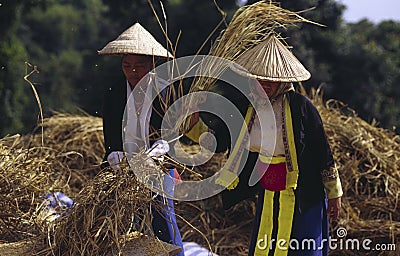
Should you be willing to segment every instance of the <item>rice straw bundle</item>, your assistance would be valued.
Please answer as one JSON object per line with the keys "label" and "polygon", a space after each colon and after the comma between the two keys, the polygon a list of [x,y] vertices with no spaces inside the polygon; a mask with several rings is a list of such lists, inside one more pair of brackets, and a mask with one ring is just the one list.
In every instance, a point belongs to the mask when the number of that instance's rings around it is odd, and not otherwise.
{"label": "rice straw bundle", "polygon": [[[61,219],[55,229],[54,238],[51,242],[54,248],[53,251],[56,255],[108,255],[112,250],[114,255],[122,251],[128,235],[134,231],[138,231],[143,233],[152,235],[151,230],[151,223],[149,206],[152,205],[154,210],[160,210],[161,203],[153,200],[154,195],[140,183],[131,169],[126,167],[117,173],[110,170],[104,170],[85,186],[79,194],[76,201],[77,205],[68,215]],[[137,168],[141,168],[143,160],[138,157]]]}
{"label": "rice straw bundle", "polygon": [[[227,69],[230,61],[235,61],[247,50],[255,46],[264,41],[273,34],[279,38],[278,32],[275,30],[281,29],[285,29],[291,26],[294,26],[299,23],[309,23],[319,25],[319,24],[304,18],[297,13],[281,8],[278,3],[267,1],[260,1],[250,5],[241,7],[235,13],[227,28],[221,32],[215,43],[211,47],[209,55],[221,58],[221,59],[211,58],[213,59],[207,59],[201,63],[199,70],[201,76],[195,78],[192,84],[189,92],[193,92],[207,90],[217,81],[216,77],[220,77],[223,72]],[[201,98],[197,97],[191,100],[190,104],[195,104],[201,102]],[[189,123],[187,120],[183,127],[185,131],[188,130]]]}
{"label": "rice straw bundle", "polygon": [[[268,1],[260,1],[251,5],[240,7],[235,13],[227,28],[220,34],[210,51],[209,55],[223,58],[230,61],[234,61],[248,49],[258,44],[266,39],[272,34],[277,34],[277,29],[283,29],[303,22],[320,25],[316,23],[306,19],[294,12],[281,8],[278,3]],[[191,91],[208,90],[216,80],[206,77],[201,77],[192,84]],[[218,77],[228,66],[218,66],[222,63],[218,63],[209,62],[203,64],[205,70],[210,72],[211,77]]]}
{"label": "rice straw bundle", "polygon": [[[44,124],[45,144],[51,146],[61,152],[76,152],[81,157],[69,158],[68,164],[71,168],[75,168],[82,173],[83,177],[73,183],[81,191],[73,197],[77,204],[69,213],[56,221],[54,228],[48,235],[48,242],[51,246],[48,251],[48,255],[54,254],[59,255],[108,255],[112,250],[117,253],[123,251],[125,242],[129,239],[127,235],[136,230],[151,235],[151,223],[149,206],[153,205],[152,210],[160,210],[161,203],[153,200],[153,195],[139,182],[132,169],[125,166],[123,171],[117,173],[107,169],[94,176],[99,170],[99,164],[102,160],[104,153],[102,126],[101,118],[85,115],[74,115],[57,113],[55,116],[45,119]],[[142,158],[138,154],[138,158],[133,158],[132,166],[145,169]],[[158,243],[152,245],[160,252],[164,248]],[[34,135],[31,144],[36,144],[38,140],[38,135]],[[88,172],[82,172],[85,168]]]}
{"label": "rice straw bundle", "polygon": [[[140,183],[131,169],[125,167],[123,171],[116,173],[106,169],[90,180],[94,173],[84,172],[80,169],[70,169],[70,165],[75,168],[84,166],[80,163],[82,157],[92,155],[84,165],[89,169],[98,169],[98,160],[104,155],[103,150],[91,150],[97,148],[103,149],[102,142],[97,138],[102,138],[102,127],[97,129],[101,119],[96,117],[58,114],[45,120],[44,124],[45,144],[54,147],[33,147],[37,143],[41,143],[40,135],[25,137],[16,136],[3,138],[0,142],[0,173],[2,177],[0,181],[0,201],[1,205],[0,214],[0,241],[8,243],[1,248],[10,252],[28,248],[17,248],[23,246],[31,248],[31,252],[41,255],[106,255],[112,251],[117,253],[123,250],[125,242],[132,239],[126,235],[136,230],[148,234],[152,237],[150,205],[153,211],[159,211],[162,203],[154,200],[154,195]],[[52,222],[44,221],[49,217],[44,199],[40,195],[56,191],[62,191],[73,199],[77,204],[71,211]],[[143,160],[139,156],[131,164],[144,171]],[[165,245],[155,241],[151,246],[159,252],[166,250]],[[19,242],[28,238],[28,243]],[[10,242],[18,242],[15,246]],[[25,148],[28,144],[32,148]],[[79,149],[79,153],[73,150]],[[33,248],[32,243],[37,244]]]}

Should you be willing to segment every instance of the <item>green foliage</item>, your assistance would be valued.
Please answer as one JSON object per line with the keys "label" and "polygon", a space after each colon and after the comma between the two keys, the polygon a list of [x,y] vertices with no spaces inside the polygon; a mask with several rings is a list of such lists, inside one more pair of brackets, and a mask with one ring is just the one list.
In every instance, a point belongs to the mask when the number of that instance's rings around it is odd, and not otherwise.
{"label": "green foliage", "polygon": [[[30,101],[29,88],[23,79],[23,75],[25,71],[24,64],[27,58],[27,54],[23,44],[16,36],[11,35],[4,40],[0,42],[0,57],[1,61],[0,80],[0,127],[3,134],[13,134],[17,131],[26,131],[25,127],[26,123],[33,120],[26,111],[30,108],[32,112],[33,105]],[[33,118],[36,118],[35,114],[33,114]],[[8,60],[5,62],[2,60]]]}
{"label": "green foliage", "polygon": [[11,134],[18,132],[23,132],[33,128],[27,126],[37,117],[35,114],[31,115],[27,112],[31,112],[36,108],[31,100],[29,88],[23,78],[25,72],[24,63],[28,58],[26,50],[24,45],[20,38],[15,35],[21,13],[22,0],[17,0],[13,1],[9,1],[3,1],[0,10],[0,30],[2,30],[0,44],[0,135]]}
{"label": "green foliage", "polygon": [[400,42],[399,32],[400,30],[400,24],[389,21],[376,25],[366,20],[363,20],[357,23],[349,24],[343,28],[338,36],[332,37],[333,45],[331,62],[333,66],[332,71],[331,87],[329,91],[329,96],[340,99],[347,103],[351,107],[357,110],[361,117],[368,120],[376,119],[384,126],[389,128],[399,125],[400,104],[394,100],[400,96],[398,87],[400,79],[400,75],[399,71],[400,65],[400,50],[396,47]]}

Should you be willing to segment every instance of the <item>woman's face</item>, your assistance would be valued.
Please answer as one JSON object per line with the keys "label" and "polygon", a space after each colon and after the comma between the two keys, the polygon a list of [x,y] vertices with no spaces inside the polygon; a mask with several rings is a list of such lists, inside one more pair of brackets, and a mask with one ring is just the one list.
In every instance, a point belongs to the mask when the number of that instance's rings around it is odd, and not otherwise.
{"label": "woman's face", "polygon": [[269,98],[270,97],[277,91],[277,90],[280,84],[280,82],[275,82],[262,80],[258,80],[262,88]]}
{"label": "woman's face", "polygon": [[138,82],[150,71],[151,71],[153,67],[152,62],[153,64],[152,57],[143,55],[125,55],[122,59],[122,69],[125,76],[129,83],[130,83],[131,87],[135,87]]}

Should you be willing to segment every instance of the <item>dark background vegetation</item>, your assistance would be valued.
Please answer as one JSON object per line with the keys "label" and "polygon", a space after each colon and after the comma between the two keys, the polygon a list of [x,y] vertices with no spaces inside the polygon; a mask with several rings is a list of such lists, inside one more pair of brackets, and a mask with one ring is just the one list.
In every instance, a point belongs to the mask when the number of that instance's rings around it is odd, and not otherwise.
{"label": "dark background vegetation", "polygon": [[[0,13],[0,136],[17,133],[24,133],[32,131],[37,122],[39,110],[31,88],[23,79],[25,72],[25,61],[38,66],[40,73],[30,77],[39,93],[46,117],[51,115],[52,111],[75,113],[83,110],[92,115],[101,116],[101,110],[103,91],[113,83],[123,83],[119,57],[104,57],[97,55],[97,51],[131,25],[138,21],[165,45],[165,38],[150,8],[147,0],[24,0],[1,0]],[[325,97],[339,99],[355,109],[361,117],[370,122],[375,118],[380,126],[390,129],[400,124],[400,23],[392,21],[385,21],[375,24],[367,20],[362,20],[356,23],[345,23],[342,15],[345,7],[335,0],[299,0],[295,1],[282,0],[282,7],[295,11],[316,7],[314,11],[304,13],[305,17],[326,25],[326,27],[319,27],[306,24],[300,25],[298,29],[290,29],[286,34],[295,54],[312,73],[312,78],[304,84],[307,89],[323,85]],[[191,55],[197,52],[207,37],[221,20],[221,16],[212,0],[162,0],[167,16],[168,33],[171,40],[176,43],[180,32],[176,57]],[[227,14],[227,23],[238,7],[235,1],[216,0],[218,4]],[[199,53],[206,54],[218,33],[215,33]],[[156,11],[162,19],[160,2],[153,0]],[[221,26],[218,31],[225,27]]]}

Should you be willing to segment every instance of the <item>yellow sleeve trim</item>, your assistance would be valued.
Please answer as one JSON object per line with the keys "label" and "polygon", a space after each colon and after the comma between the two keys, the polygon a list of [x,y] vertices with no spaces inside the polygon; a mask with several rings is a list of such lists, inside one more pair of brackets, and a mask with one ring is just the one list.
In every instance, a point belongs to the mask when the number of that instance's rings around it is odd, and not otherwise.
{"label": "yellow sleeve trim", "polygon": [[219,174],[219,176],[215,181],[215,183],[220,185],[230,190],[235,189],[239,182],[239,177],[234,173],[226,170],[222,170]]}
{"label": "yellow sleeve trim", "polygon": [[220,185],[224,187],[229,190],[235,189],[239,182],[238,171],[240,164],[240,159],[242,156],[243,150],[241,151],[240,149],[242,145],[243,139],[245,135],[248,130],[247,126],[250,121],[251,117],[253,113],[253,108],[250,104],[245,117],[245,121],[242,126],[240,133],[233,149],[225,165],[227,168],[222,170],[219,175],[215,182],[215,183]]}
{"label": "yellow sleeve trim", "polygon": [[342,186],[341,185],[340,179],[338,176],[337,178],[329,181],[324,182],[324,185],[328,200],[329,199],[331,199],[341,197],[343,194]]}
{"label": "yellow sleeve trim", "polygon": [[193,141],[197,143],[199,143],[199,139],[201,134],[207,132],[208,130],[208,129],[207,125],[203,122],[201,118],[200,118],[198,122],[193,126],[191,130],[190,130],[184,135],[186,136]]}

